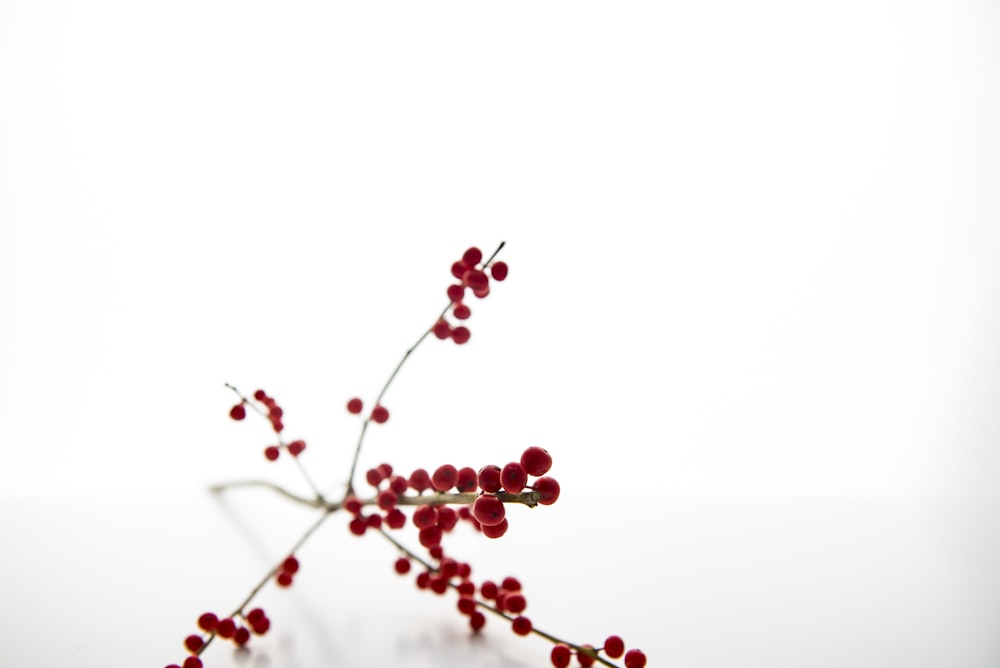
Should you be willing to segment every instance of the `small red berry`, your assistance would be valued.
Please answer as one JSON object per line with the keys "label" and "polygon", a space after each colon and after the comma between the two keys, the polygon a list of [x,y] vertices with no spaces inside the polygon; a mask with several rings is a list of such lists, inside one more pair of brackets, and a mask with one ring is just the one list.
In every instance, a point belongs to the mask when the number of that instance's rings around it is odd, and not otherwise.
{"label": "small red berry", "polygon": [[233,406],[229,413],[230,417],[234,420],[239,421],[244,419],[246,415],[245,406],[241,403]]}
{"label": "small red berry", "polygon": [[577,657],[578,661],[581,666],[587,667],[592,666],[595,662],[594,654],[589,653],[594,651],[594,648],[588,644],[581,647],[590,651],[590,652],[577,651]]}
{"label": "small red berry", "polygon": [[508,274],[508,266],[504,261],[499,261],[491,264],[490,271],[493,279],[499,282],[505,280]]}
{"label": "small red berry", "polygon": [[505,597],[505,605],[506,609],[513,613],[518,614],[522,612],[526,609],[526,600],[524,596],[520,594],[513,594]]}
{"label": "small red berry", "polygon": [[527,474],[524,467],[518,462],[510,462],[501,470],[501,483],[508,492],[515,494],[521,492],[524,488],[527,482]]}
{"label": "small red berry", "polygon": [[452,338],[455,343],[460,345],[467,343],[471,336],[471,333],[469,329],[463,326],[459,326],[454,329],[452,333]]}
{"label": "small red berry", "polygon": [[493,527],[505,521],[505,508],[503,502],[496,497],[491,495],[483,495],[476,498],[471,509],[473,517],[484,527]]}
{"label": "small red berry", "polygon": [[442,536],[441,530],[436,526],[431,526],[420,530],[418,537],[421,544],[426,548],[431,548],[440,544]]}
{"label": "small red berry", "polygon": [[[474,597],[476,588],[474,582],[467,580],[465,580],[458,585],[457,589],[460,595],[470,597]],[[460,565],[459,576],[462,576],[461,571],[463,570]],[[464,562],[462,566],[468,566]]]}
{"label": "small red berry", "polygon": [[474,289],[473,292],[474,296],[481,299],[487,297],[490,293],[490,288],[487,286],[480,289]]}
{"label": "small red berry", "polygon": [[406,515],[398,508],[394,508],[385,515],[384,520],[387,526],[392,529],[399,529],[406,525]]}
{"label": "small red berry", "polygon": [[445,319],[439,319],[432,327],[432,332],[438,339],[444,340],[452,336],[453,333],[450,325]]}
{"label": "small red berry", "polygon": [[359,398],[356,397],[349,400],[347,404],[347,409],[350,413],[355,414],[360,414],[363,408],[363,401]]}
{"label": "small red berry", "polygon": [[483,535],[493,539],[498,538],[504,535],[508,528],[508,522],[505,518],[501,523],[494,526],[487,526],[483,525],[481,528]]}
{"label": "small red berry", "polygon": [[349,524],[349,530],[354,534],[359,536],[364,535],[368,527],[368,525],[365,519],[359,515],[353,518]]}
{"label": "small red berry", "polygon": [[431,487],[431,481],[429,473],[424,469],[420,468],[413,471],[408,480],[409,486],[417,492],[421,493],[425,490]]}
{"label": "small red berry", "polygon": [[183,663],[183,668],[203,668],[203,664],[201,660],[196,656],[188,656]]}
{"label": "small red berry", "polygon": [[431,576],[430,585],[431,590],[440,595],[446,593],[448,586],[448,579],[442,576],[438,575],[436,576]]}
{"label": "small red berry", "polygon": [[345,500],[344,505],[345,510],[346,510],[353,515],[357,516],[362,510],[363,506],[360,500],[353,496],[350,496]]}
{"label": "small red berry", "polygon": [[529,618],[522,616],[517,616],[512,623],[512,628],[515,633],[519,635],[528,635],[532,630],[532,624]]}
{"label": "small red berry", "polygon": [[290,454],[294,457],[296,457],[303,452],[306,447],[306,443],[301,440],[296,440],[289,443],[287,447]]}
{"label": "small red berry", "polygon": [[646,665],[647,659],[644,653],[637,649],[632,649],[625,653],[624,661],[626,668],[644,668]]}
{"label": "small red berry", "polygon": [[548,452],[544,449],[536,446],[530,446],[521,454],[520,463],[528,474],[532,476],[541,476],[548,472],[552,464],[552,459]]}
{"label": "small red berry", "polygon": [[462,596],[458,599],[457,606],[462,614],[470,615],[475,611],[476,605],[475,599],[466,596]]}
{"label": "small red berry", "polygon": [[228,617],[219,621],[216,627],[216,634],[221,637],[226,639],[230,638],[234,635],[236,627],[234,620]]}
{"label": "small red berry", "polygon": [[486,619],[482,612],[475,610],[470,616],[469,622],[471,627],[474,632],[480,631],[484,626],[486,622]]}
{"label": "small red berry", "polygon": [[463,467],[458,470],[455,486],[459,492],[471,492],[476,490],[478,483],[478,476],[476,471],[470,467]]}
{"label": "small red berry", "polygon": [[465,304],[460,303],[456,304],[453,310],[453,314],[455,318],[460,320],[464,320],[468,319],[471,315],[471,309]]}
{"label": "small red berry", "polygon": [[462,260],[467,267],[472,267],[480,263],[483,256],[481,250],[476,247],[470,247],[463,255]]}
{"label": "small red berry", "polygon": [[288,587],[292,585],[293,579],[293,575],[286,571],[281,571],[276,578],[277,585],[283,587]]}
{"label": "small red berry", "polygon": [[393,510],[398,500],[397,494],[390,489],[381,491],[378,495],[377,500],[378,507],[385,511]]}
{"label": "small red berry", "polygon": [[463,261],[458,261],[452,264],[451,270],[451,274],[456,278],[461,279],[468,268]]}
{"label": "small red berry", "polygon": [[253,625],[257,623],[266,616],[262,608],[254,608],[247,614],[245,618],[247,622]]}
{"label": "small red berry", "polygon": [[411,563],[409,559],[405,557],[399,557],[394,564],[394,568],[397,574],[403,575],[407,573],[411,570]]}
{"label": "small red berry", "polygon": [[458,514],[456,510],[447,506],[441,506],[438,510],[437,526],[444,532],[449,532],[454,528],[458,521]]}
{"label": "small red berry", "polygon": [[298,572],[300,565],[296,557],[292,556],[288,556],[284,561],[281,566],[282,570],[291,574]]}
{"label": "small red berry", "polygon": [[268,460],[273,461],[277,460],[280,455],[280,449],[275,446],[267,446],[264,451],[264,455]]}
{"label": "small red berry", "polygon": [[497,597],[499,589],[495,582],[487,580],[480,585],[480,592],[483,597],[489,600],[495,599]]}
{"label": "small red berry", "polygon": [[605,640],[604,647],[604,651],[608,657],[616,659],[621,657],[626,649],[622,638],[616,635],[611,635]]}
{"label": "small red berry", "polygon": [[375,529],[380,529],[382,522],[382,516],[377,514],[373,514],[364,518],[368,527]]}
{"label": "small red berry", "polygon": [[257,401],[266,402],[269,398],[263,389],[259,389],[254,392],[253,396]]}
{"label": "small red berry", "polygon": [[552,505],[558,498],[560,494],[560,488],[559,484],[555,479],[546,476],[533,481],[532,488],[540,494],[539,503],[543,505]]}
{"label": "small red berry", "polygon": [[569,666],[571,659],[571,649],[566,645],[561,643],[555,645],[552,650],[550,656],[552,664],[555,668],[566,668]]}
{"label": "small red berry", "polygon": [[198,627],[207,632],[212,632],[215,628],[218,622],[218,618],[214,613],[206,612],[199,617],[198,622]]}
{"label": "small red berry", "polygon": [[192,634],[186,637],[184,643],[187,650],[193,653],[198,652],[204,645],[204,639],[199,635]]}
{"label": "small red berry", "polygon": [[270,620],[266,616],[261,618],[252,624],[252,628],[254,633],[258,635],[263,635],[269,630],[270,626]]}
{"label": "small red berry", "polygon": [[516,592],[521,590],[522,586],[518,579],[512,576],[507,576],[502,580],[501,585],[501,589],[508,592]]}
{"label": "small red berry", "polygon": [[381,471],[376,468],[371,468],[366,473],[366,481],[374,487],[378,487],[382,481],[384,477]]}
{"label": "small red berry", "polygon": [[378,405],[372,411],[371,419],[377,423],[381,424],[386,422],[389,418],[389,412],[384,406]]}
{"label": "small red berry", "polygon": [[474,292],[479,291],[484,289],[488,289],[488,282],[489,280],[486,274],[482,271],[474,269],[470,269],[465,272],[462,277],[463,283],[471,288]]}
{"label": "small red berry", "polygon": [[498,466],[490,464],[481,468],[478,473],[478,483],[480,488],[485,492],[494,493],[498,492],[502,486],[500,480],[501,469]]}
{"label": "small red berry", "polygon": [[437,507],[425,504],[418,507],[414,512],[412,516],[412,523],[419,529],[424,529],[428,527],[435,526],[437,523],[438,511]]}
{"label": "small red berry", "polygon": [[250,632],[247,628],[243,627],[239,627],[236,631],[234,635],[233,640],[237,645],[241,647],[247,644],[250,638]]}
{"label": "small red berry", "polygon": [[452,303],[457,303],[461,302],[464,296],[465,288],[463,285],[458,284],[448,285],[447,292],[447,296]]}
{"label": "small red berry", "polygon": [[454,486],[457,480],[457,469],[453,466],[449,464],[444,464],[437,468],[431,477],[431,483],[434,489],[440,492],[446,492]]}

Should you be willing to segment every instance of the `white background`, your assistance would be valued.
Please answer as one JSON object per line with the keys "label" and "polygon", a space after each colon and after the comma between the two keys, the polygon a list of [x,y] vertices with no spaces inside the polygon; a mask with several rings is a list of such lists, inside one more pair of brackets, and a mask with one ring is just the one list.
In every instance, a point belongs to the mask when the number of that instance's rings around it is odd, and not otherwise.
{"label": "white background", "polygon": [[[495,544],[455,537],[484,577],[521,576],[535,625],[578,642],[598,643],[613,631],[648,652],[653,666],[997,666],[1000,393],[1000,47],[1000,9],[988,2],[650,3],[17,2],[0,0],[0,493],[1,665],[164,665],[182,658],[180,643],[201,611],[233,606],[312,518],[261,492],[241,492],[220,506],[203,491],[217,481],[262,476],[302,490],[293,468],[262,459],[269,434],[261,422],[231,423],[226,383],[269,390],[285,406],[288,435],[310,443],[302,461],[327,490],[343,484],[359,423],[342,409],[352,395],[372,399],[399,358],[444,307],[449,265],[471,244],[489,252],[503,239],[511,277],[473,307],[468,346],[430,340],[412,357],[385,399],[392,419],[370,433],[362,466],[388,461],[401,468],[504,463],[533,443],[549,449],[565,493],[557,505],[512,518],[511,532]],[[212,646],[207,666],[428,665],[547,665],[545,642],[515,637],[497,624],[471,645],[450,602],[431,600],[390,574],[391,550],[373,538],[358,542],[337,517],[303,552],[303,576],[290,593],[265,590],[275,628],[248,659]]]}

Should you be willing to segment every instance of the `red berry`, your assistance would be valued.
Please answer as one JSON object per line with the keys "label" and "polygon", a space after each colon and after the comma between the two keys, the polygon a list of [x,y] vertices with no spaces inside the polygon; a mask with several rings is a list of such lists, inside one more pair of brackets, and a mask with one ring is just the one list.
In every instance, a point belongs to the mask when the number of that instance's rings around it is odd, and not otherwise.
{"label": "red berry", "polygon": [[500,480],[501,469],[498,466],[490,464],[481,468],[478,473],[478,482],[479,486],[484,492],[495,493],[500,490],[502,486]]}
{"label": "red berry", "polygon": [[239,421],[244,419],[246,415],[245,407],[244,407],[242,403],[233,406],[230,411],[229,416],[234,420]]}
{"label": "red berry", "polygon": [[552,464],[552,459],[548,452],[544,449],[536,446],[530,446],[521,455],[520,462],[527,473],[532,476],[541,476],[548,472]]}
{"label": "red berry", "polygon": [[414,512],[412,516],[412,522],[418,529],[422,529],[433,526],[437,524],[438,511],[437,507],[425,504],[418,507]]}
{"label": "red berry", "polygon": [[511,592],[516,592],[521,590],[522,586],[518,579],[512,576],[508,576],[503,579],[501,583],[501,587],[504,591]]}
{"label": "red berry", "polygon": [[476,498],[471,509],[473,517],[484,527],[494,527],[505,521],[505,508],[503,502],[496,497],[491,495],[483,495]]}
{"label": "red berry", "polygon": [[471,627],[474,632],[477,632],[483,628],[486,622],[486,619],[482,612],[475,610],[470,616],[469,622]]}
{"label": "red berry", "polygon": [[363,403],[361,399],[356,397],[349,400],[347,404],[347,409],[350,413],[355,414],[360,414],[363,408]]}
{"label": "red berry", "polygon": [[432,330],[433,334],[438,338],[442,340],[446,339],[452,336],[453,333],[450,325],[445,319],[440,319],[433,325]]}
{"label": "red berry", "polygon": [[438,559],[439,560],[443,558],[443,549],[440,545],[436,545],[429,548],[429,552],[430,556],[434,559]]}
{"label": "red berry", "polygon": [[390,529],[399,529],[406,525],[406,515],[398,508],[394,508],[388,512],[385,517],[385,522]]}
{"label": "red berry", "polygon": [[405,493],[409,486],[407,479],[398,475],[390,477],[390,489],[395,492],[397,496]]}
{"label": "red berry", "polygon": [[247,644],[250,638],[250,632],[247,628],[243,627],[239,627],[236,631],[234,635],[233,639],[236,644],[241,647]]}
{"label": "red berry", "polygon": [[266,393],[261,388],[255,391],[253,396],[257,401],[266,402],[269,398]]}
{"label": "red berry", "polygon": [[198,652],[204,645],[204,641],[200,635],[193,634],[186,637],[184,643],[187,650],[193,653]]}
{"label": "red berry", "polygon": [[452,338],[455,343],[460,345],[467,343],[471,336],[471,333],[469,329],[463,326],[458,326],[452,332]]}
{"label": "red berry", "polygon": [[454,307],[453,312],[454,317],[460,320],[468,319],[471,315],[471,309],[467,305],[459,303]]}
{"label": "red berry", "polygon": [[[465,580],[458,585],[457,589],[460,595],[470,597],[474,597],[476,588],[474,583],[468,580]],[[462,576],[462,566],[466,566],[469,564],[462,563],[459,568],[459,576]]]}
{"label": "red berry", "polygon": [[354,534],[359,536],[364,535],[368,527],[368,525],[364,518],[359,515],[353,518],[349,524],[349,530]]}
{"label": "red berry", "polygon": [[353,515],[357,516],[362,510],[363,506],[360,500],[353,496],[350,496],[345,500],[344,505],[345,510],[346,510]]}
{"label": "red berry", "polygon": [[268,460],[273,461],[277,460],[280,455],[280,449],[275,446],[267,446],[264,451],[264,455]]}
{"label": "red berry", "polygon": [[481,299],[486,297],[490,294],[490,290],[488,286],[478,289],[474,289],[473,292],[474,296]]}
{"label": "red berry", "polygon": [[381,515],[375,514],[368,516],[364,518],[368,527],[375,529],[379,529],[382,523],[382,519]]}
{"label": "red berry", "polygon": [[468,269],[468,268],[463,261],[454,262],[451,268],[451,272],[454,277],[461,279],[464,274]]}
{"label": "red berry", "polygon": [[522,616],[517,616],[512,623],[512,628],[515,633],[519,635],[528,635],[532,630],[532,624],[529,618]]}
{"label": "red berry", "polygon": [[411,563],[409,559],[405,557],[401,557],[396,560],[394,566],[395,570],[398,574],[403,575],[407,573],[411,570]]}
{"label": "red berry", "polygon": [[269,630],[270,626],[270,620],[266,617],[262,617],[262,618],[251,624],[254,633],[258,635],[263,635]]}
{"label": "red berry", "polygon": [[442,536],[441,530],[436,526],[432,526],[420,530],[418,537],[421,544],[426,548],[430,548],[440,544]]}
{"label": "red berry", "polygon": [[377,423],[385,423],[389,418],[389,412],[384,406],[378,405],[372,411],[371,419]]}
{"label": "red berry", "polygon": [[246,621],[252,625],[256,624],[262,619],[266,616],[264,612],[261,608],[253,608],[245,617]]}
{"label": "red berry", "polygon": [[425,469],[420,468],[413,471],[408,480],[409,486],[417,492],[421,493],[425,490],[431,487],[431,481],[430,476]]}
{"label": "red berry", "polygon": [[558,498],[560,494],[560,487],[558,482],[554,479],[550,477],[543,477],[534,481],[532,487],[540,496],[539,503],[543,505],[552,505]]}
{"label": "red berry", "polygon": [[[578,651],[577,656],[578,661],[581,666],[588,667],[593,665],[595,661],[594,655],[588,652]],[[588,644],[581,646],[587,650],[594,651],[594,648]]]}
{"label": "red berry", "polygon": [[472,267],[480,263],[483,256],[481,251],[476,247],[470,247],[463,255],[462,260],[466,266]]}
{"label": "red berry", "polygon": [[377,468],[382,475],[384,479],[388,479],[392,476],[393,468],[390,464],[386,463],[381,463]]}
{"label": "red berry", "polygon": [[604,647],[604,651],[608,657],[616,659],[621,657],[626,649],[622,638],[616,635],[611,635],[605,640]]}
{"label": "red berry", "polygon": [[642,668],[646,665],[647,659],[644,653],[637,649],[632,649],[626,652],[624,661],[626,668]]}
{"label": "red berry", "polygon": [[527,482],[527,474],[524,467],[518,462],[512,462],[505,465],[501,472],[501,483],[508,492],[515,494],[521,492],[524,488]]}
{"label": "red berry", "polygon": [[234,635],[236,627],[234,620],[228,617],[219,621],[216,627],[216,634],[221,637],[226,639],[230,638]]}
{"label": "red berry", "polygon": [[492,277],[499,282],[504,280],[508,274],[508,266],[504,261],[499,261],[491,264],[490,270]]}
{"label": "red berry", "polygon": [[283,587],[288,587],[292,585],[293,579],[292,574],[286,571],[281,571],[276,578],[277,585]]}
{"label": "red berry", "polygon": [[294,457],[296,457],[303,452],[306,447],[306,443],[301,440],[296,440],[289,443],[287,447],[290,454]]}
{"label": "red berry", "polygon": [[437,526],[444,532],[449,532],[454,528],[458,520],[458,514],[456,510],[447,506],[440,506],[438,510]]}
{"label": "red berry", "polygon": [[383,510],[388,511],[394,508],[398,500],[397,494],[390,489],[379,492],[377,499],[377,505]]}
{"label": "red berry", "polygon": [[487,526],[483,525],[481,528],[483,534],[490,538],[498,538],[504,535],[508,528],[508,522],[505,518],[500,524],[493,526]]}
{"label": "red berry", "polygon": [[476,605],[475,599],[466,596],[462,596],[458,599],[457,606],[462,614],[470,615],[475,611]]}
{"label": "red berry", "polygon": [[458,284],[448,285],[447,292],[447,296],[452,303],[457,303],[461,302],[464,296],[465,288],[463,285]]}
{"label": "red berry", "polygon": [[571,659],[571,649],[566,645],[561,643],[555,645],[552,650],[550,656],[552,664],[556,668],[566,668],[569,666]]}
{"label": "red berry", "polygon": [[214,613],[206,612],[199,617],[198,622],[198,627],[207,632],[212,632],[215,628],[218,622],[218,618]]}
{"label": "red berry", "polygon": [[446,492],[454,486],[457,480],[457,469],[453,466],[449,464],[444,464],[436,469],[431,478],[431,483],[435,490],[442,492]]}
{"label": "red berry", "polygon": [[476,490],[478,483],[478,476],[476,471],[470,467],[463,467],[457,471],[457,477],[455,485],[459,492],[471,492]]}
{"label": "red berry", "polygon": [[188,656],[183,663],[183,668],[203,668],[203,664],[201,660],[196,656]]}
{"label": "red berry", "polygon": [[489,279],[485,273],[479,270],[471,269],[465,272],[462,277],[463,283],[471,288],[474,292],[485,289],[488,289],[488,283]]}
{"label": "red berry", "polygon": [[431,576],[430,585],[431,590],[438,594],[443,594],[447,591],[448,585],[448,579],[442,576],[439,575],[435,576]]}
{"label": "red berry", "polygon": [[290,574],[298,572],[300,565],[297,559],[293,556],[288,556],[284,561],[281,566],[282,570]]}
{"label": "red berry", "polygon": [[429,572],[423,571],[417,575],[415,582],[416,586],[420,589],[425,589],[429,588],[430,584],[430,580],[431,576]]}
{"label": "red berry", "polygon": [[374,487],[378,487],[384,478],[382,472],[376,468],[371,468],[366,473],[366,481]]}
{"label": "red berry", "polygon": [[520,594],[513,594],[505,597],[505,605],[506,609],[513,613],[518,614],[522,612],[526,609],[526,600],[524,596]]}
{"label": "red berry", "polygon": [[488,580],[482,583],[480,587],[481,594],[485,599],[491,600],[496,598],[499,590],[497,584]]}

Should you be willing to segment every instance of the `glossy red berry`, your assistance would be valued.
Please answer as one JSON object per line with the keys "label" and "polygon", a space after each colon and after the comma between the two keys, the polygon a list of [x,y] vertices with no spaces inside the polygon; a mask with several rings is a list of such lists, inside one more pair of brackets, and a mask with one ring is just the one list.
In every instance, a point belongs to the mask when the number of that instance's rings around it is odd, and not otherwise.
{"label": "glossy red berry", "polygon": [[361,536],[366,532],[368,525],[364,517],[358,515],[351,520],[349,524],[349,530],[355,535]]}
{"label": "glossy red berry", "polygon": [[461,260],[454,263],[451,267],[451,274],[455,277],[461,279],[465,272],[470,268]]}
{"label": "glossy red berry", "polygon": [[428,505],[425,504],[418,507],[412,515],[412,523],[419,529],[423,529],[437,525],[438,510],[436,506]]}
{"label": "glossy red berry", "polygon": [[483,525],[481,528],[483,535],[484,535],[490,538],[498,538],[504,535],[508,528],[508,522],[505,518],[501,523],[494,526],[487,526]]}
{"label": "glossy red berry", "polygon": [[269,398],[263,389],[259,389],[254,392],[253,396],[257,401],[264,402],[268,402]]}
{"label": "glossy red berry", "polygon": [[[577,657],[578,663],[585,668],[591,666],[595,663],[595,659],[593,655],[588,652],[577,651]],[[594,651],[594,648],[588,644],[581,646],[587,650]]]}
{"label": "glossy red berry", "polygon": [[394,508],[386,514],[384,520],[386,525],[392,529],[399,529],[406,525],[406,515],[398,508]]}
{"label": "glossy red berry", "polygon": [[521,455],[520,462],[527,473],[532,476],[541,476],[548,472],[552,464],[552,459],[548,452],[544,449],[536,446],[530,446]]}
{"label": "glossy red berry", "polygon": [[391,510],[395,507],[398,500],[396,493],[389,489],[380,492],[377,497],[377,503],[378,507],[385,511]]}
{"label": "glossy red berry", "polygon": [[512,576],[506,576],[501,582],[501,589],[508,592],[516,592],[521,590],[522,586],[519,580]]}
{"label": "glossy red berry", "polygon": [[498,596],[499,588],[495,582],[487,580],[480,585],[480,592],[483,598],[490,600],[494,599]]}
{"label": "glossy red berry", "polygon": [[418,535],[419,541],[425,548],[431,548],[440,544],[442,536],[441,530],[436,526],[431,526],[420,530]]}
{"label": "glossy red berry", "polygon": [[502,469],[500,479],[503,486],[508,492],[516,494],[522,491],[527,483],[527,474],[524,467],[518,462],[510,462]]}
{"label": "glossy red berry", "polygon": [[512,628],[515,633],[519,635],[528,635],[532,630],[532,624],[529,618],[522,616],[517,616],[512,623]]}
{"label": "glossy red berry", "polygon": [[571,649],[566,645],[561,643],[555,645],[552,650],[550,656],[551,662],[554,668],[566,668],[569,666],[571,659]]}
{"label": "glossy red berry", "polygon": [[476,604],[475,599],[467,596],[462,596],[458,599],[457,606],[462,614],[470,615],[476,610]]}
{"label": "glossy red berry", "polygon": [[253,625],[258,623],[262,619],[266,616],[262,608],[254,608],[248,612],[245,618],[247,622]]}
{"label": "glossy red berry", "polygon": [[287,448],[290,454],[294,457],[296,457],[303,452],[306,447],[306,443],[301,440],[295,440],[288,444]]}
{"label": "glossy red berry", "polygon": [[241,403],[233,406],[229,413],[230,417],[234,420],[239,421],[244,419],[246,415],[245,406]]}
{"label": "glossy red berry", "polygon": [[481,262],[483,257],[481,250],[476,247],[470,247],[463,255],[462,260],[466,266],[473,267]]}
{"label": "glossy red berry", "polygon": [[470,626],[474,632],[480,631],[484,626],[486,622],[486,619],[482,612],[475,610],[470,616],[469,622]]}
{"label": "glossy red berry", "polygon": [[505,521],[505,508],[503,502],[496,497],[491,495],[481,495],[474,501],[471,509],[473,517],[484,527],[493,527]]}
{"label": "glossy red berry", "polygon": [[389,418],[389,412],[384,406],[378,405],[372,411],[371,419],[377,423],[385,423]]}
{"label": "glossy red berry", "polygon": [[458,512],[453,508],[446,506],[441,506],[438,510],[437,526],[444,532],[449,532],[454,528],[458,520]]}
{"label": "glossy red berry", "polygon": [[479,290],[488,289],[488,283],[489,279],[485,273],[479,270],[471,269],[465,272],[462,277],[463,283],[471,288],[474,292]]}
{"label": "glossy red berry", "polygon": [[356,397],[351,399],[347,403],[347,409],[350,413],[355,414],[360,414],[363,409],[363,401],[359,398]]}
{"label": "glossy red berry", "polygon": [[394,564],[394,568],[397,574],[403,575],[407,573],[411,570],[411,563],[409,559],[405,557],[399,557]]}
{"label": "glossy red berry", "polygon": [[473,292],[474,296],[481,299],[487,297],[490,293],[490,289],[488,285],[480,289],[474,289]]}
{"label": "glossy red berry", "polygon": [[499,261],[492,264],[490,268],[490,272],[494,280],[501,282],[508,276],[508,266],[504,261]]}
{"label": "glossy red berry", "polygon": [[456,304],[453,310],[453,314],[455,318],[460,320],[464,320],[468,319],[471,315],[471,309],[465,304],[460,303]]}
{"label": "glossy red berry", "polygon": [[384,478],[382,471],[376,468],[371,468],[366,473],[366,481],[374,487],[378,487]]}
{"label": "glossy red berry", "polygon": [[533,489],[540,494],[539,503],[543,505],[552,505],[558,498],[560,494],[560,487],[558,482],[554,479],[550,477],[543,477],[534,481],[532,485]]}
{"label": "glossy red berry", "polygon": [[293,575],[286,571],[282,571],[277,574],[276,581],[277,585],[281,587],[288,587],[292,585],[293,579]]}
{"label": "glossy red berry", "polygon": [[463,467],[458,470],[455,486],[459,492],[470,492],[475,491],[478,485],[478,475],[476,471],[470,467]]}
{"label": "glossy red berry", "polygon": [[644,668],[646,665],[647,659],[644,653],[637,649],[632,649],[625,653],[624,661],[626,668]]}
{"label": "glossy red berry", "polygon": [[502,486],[500,480],[501,470],[498,466],[490,464],[481,468],[478,473],[478,485],[484,492],[494,493],[498,492]]}
{"label": "glossy red berry", "polygon": [[431,478],[431,482],[434,489],[440,492],[445,492],[451,489],[455,484],[457,480],[457,469],[453,466],[449,464],[444,464],[436,469]]}
{"label": "glossy red berry", "polygon": [[204,645],[204,641],[200,635],[193,634],[186,637],[184,643],[185,646],[188,651],[194,653],[198,652]]}
{"label": "glossy red berry", "polygon": [[277,460],[280,455],[280,449],[275,446],[267,446],[264,451],[264,455],[268,460],[273,461]]}
{"label": "glossy red berry", "polygon": [[450,325],[445,319],[439,319],[432,327],[432,333],[438,338],[442,340],[447,339],[452,336],[453,333]]}
{"label": "glossy red berry", "polygon": [[469,329],[463,326],[458,326],[452,332],[452,338],[455,343],[460,345],[466,343],[471,337],[471,333]]}
{"label": "glossy red berry", "polygon": [[198,622],[198,627],[207,632],[212,632],[215,628],[218,622],[218,618],[214,613],[206,612],[199,617]]}
{"label": "glossy red berry", "polygon": [[247,644],[250,638],[250,630],[244,627],[238,627],[234,635],[233,640],[237,645],[241,647]]}
{"label": "glossy red berry", "polygon": [[283,562],[281,568],[282,570],[291,574],[298,572],[300,565],[296,557],[292,556],[288,556]]}
{"label": "glossy red berry", "polygon": [[524,596],[518,593],[519,594],[511,594],[505,598],[505,608],[514,614],[518,614],[522,612],[526,609],[526,600]]}
{"label": "glossy red berry", "polygon": [[253,632],[258,635],[264,635],[269,630],[270,626],[270,620],[265,615],[251,624]]}
{"label": "glossy red berry", "polygon": [[431,481],[429,473],[424,469],[420,468],[413,471],[408,480],[409,487],[420,493],[431,487]]}
{"label": "glossy red berry", "polygon": [[453,284],[448,286],[447,291],[447,295],[451,303],[458,303],[462,301],[465,291],[465,286],[458,284]]}
{"label": "glossy red berry", "polygon": [[183,663],[183,668],[203,668],[203,664],[201,660],[196,656],[188,656]]}
{"label": "glossy red berry", "polygon": [[622,638],[616,635],[611,635],[605,640],[604,647],[604,652],[608,657],[616,659],[621,657],[626,649]]}
{"label": "glossy red berry", "polygon": [[233,619],[227,617],[219,621],[216,627],[216,634],[221,637],[226,639],[230,638],[235,634],[236,626]]}

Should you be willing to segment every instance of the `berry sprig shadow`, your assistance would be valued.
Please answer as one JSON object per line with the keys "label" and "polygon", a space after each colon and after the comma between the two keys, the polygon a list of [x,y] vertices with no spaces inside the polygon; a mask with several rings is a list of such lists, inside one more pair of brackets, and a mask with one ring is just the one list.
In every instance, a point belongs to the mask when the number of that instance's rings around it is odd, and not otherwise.
{"label": "berry sprig shadow", "polygon": [[[508,531],[507,504],[552,505],[560,496],[560,484],[548,474],[554,460],[543,447],[527,446],[518,459],[502,466],[487,464],[478,469],[442,464],[432,471],[420,467],[404,476],[386,462],[366,471],[363,491],[356,482],[358,464],[369,426],[386,424],[391,416],[383,398],[411,354],[430,336],[462,346],[470,341],[471,333],[466,324],[471,317],[470,298],[484,300],[490,293],[491,285],[506,280],[509,270],[507,263],[495,259],[504,246],[502,242],[487,260],[478,248],[469,248],[450,268],[455,281],[446,288],[448,303],[431,325],[403,355],[366,412],[362,398],[355,397],[346,402],[347,413],[362,419],[344,494],[333,500],[322,494],[302,463],[306,441],[284,439],[284,411],[275,399],[259,388],[248,397],[227,383],[239,400],[228,412],[231,419],[242,422],[251,411],[267,421],[276,441],[262,450],[266,461],[292,460],[313,495],[304,497],[263,479],[220,484],[211,489],[219,494],[239,488],[263,487],[318,511],[317,519],[250,591],[225,617],[207,610],[196,618],[196,629],[182,642],[189,655],[179,664],[170,664],[166,668],[203,668],[201,656],[216,639],[227,640],[244,649],[254,636],[267,635],[272,621],[261,607],[251,605],[259,592],[270,583],[282,589],[292,586],[301,566],[296,554],[333,513],[342,512],[350,514],[349,533],[359,537],[369,534],[380,536],[399,553],[393,568],[402,577],[415,572],[414,582],[418,588],[442,596],[454,594],[458,613],[465,618],[472,633],[479,633],[485,627],[488,615],[502,620],[519,636],[535,635],[552,642],[549,660],[554,668],[566,668],[574,658],[580,666],[602,665],[621,668],[610,660],[623,659],[624,668],[642,668],[648,662],[642,650],[627,647],[619,635],[610,635],[599,645],[571,642],[536,627],[525,613],[529,602],[517,577],[475,580],[471,565],[446,551],[442,541],[461,523],[489,539],[498,539]],[[410,524],[421,548],[409,547],[400,537]]]}

